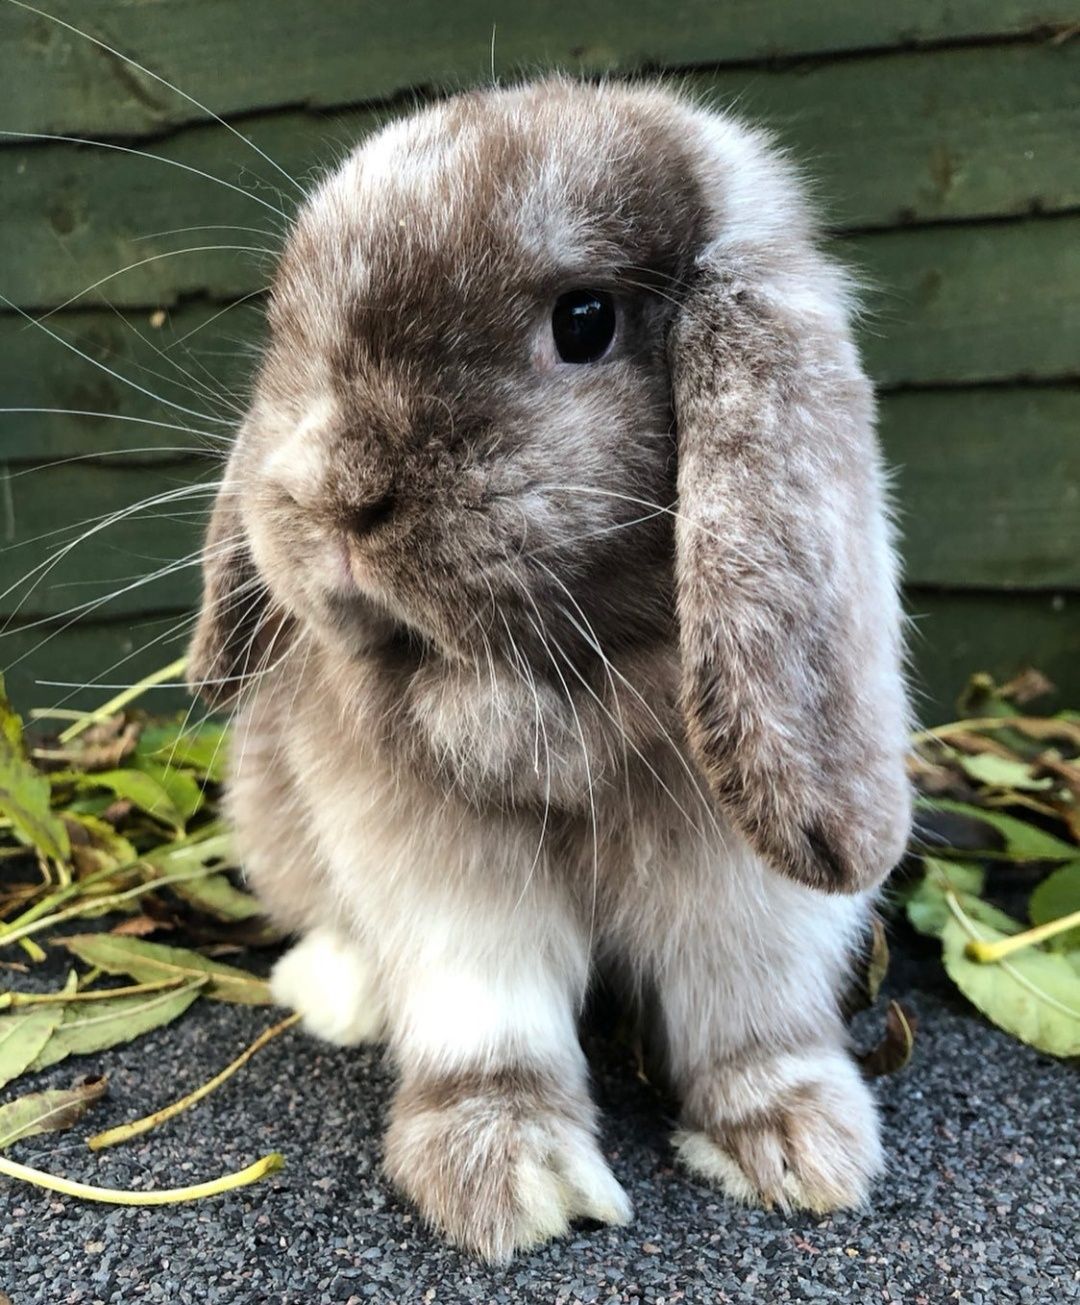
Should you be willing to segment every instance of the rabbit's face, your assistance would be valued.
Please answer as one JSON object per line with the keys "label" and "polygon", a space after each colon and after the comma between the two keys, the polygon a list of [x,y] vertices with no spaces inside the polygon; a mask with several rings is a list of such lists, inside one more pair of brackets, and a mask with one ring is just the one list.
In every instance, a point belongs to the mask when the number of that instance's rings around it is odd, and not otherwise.
{"label": "rabbit's face", "polygon": [[594,640],[612,650],[671,638],[671,527],[676,462],[664,333],[699,236],[701,203],[668,122],[652,123],[640,104],[602,115],[594,102],[602,92],[548,83],[541,89],[464,97],[386,129],[351,156],[308,201],[288,241],[271,298],[271,340],[241,444],[245,521],[256,565],[278,602],[322,635],[359,652],[413,641],[456,660],[484,658],[490,649],[526,654],[539,672],[555,673],[543,639],[575,658]]}

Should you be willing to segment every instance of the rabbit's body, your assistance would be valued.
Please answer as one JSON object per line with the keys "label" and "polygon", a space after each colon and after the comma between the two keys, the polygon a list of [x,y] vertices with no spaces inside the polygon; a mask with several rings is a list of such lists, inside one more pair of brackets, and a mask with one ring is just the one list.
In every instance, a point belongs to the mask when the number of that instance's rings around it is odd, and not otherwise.
{"label": "rabbit's body", "polygon": [[[676,1143],[685,1162],[738,1198],[823,1209],[861,1201],[881,1161],[873,1103],[846,1051],[837,999],[868,918],[870,892],[901,853],[908,821],[898,609],[867,385],[848,337],[844,283],[816,250],[793,181],[753,134],[658,91],[555,83],[461,98],[383,131],[314,194],[289,241],[271,310],[272,343],[219,500],[194,665],[203,685],[250,688],[236,723],[230,807],[248,874],[274,916],[305,937],[277,968],[275,990],[333,1041],[386,1038],[402,1076],[385,1149],[388,1173],[454,1240],[494,1258],[562,1230],[577,1214],[621,1222],[630,1210],[599,1151],[576,1022],[593,968],[603,962],[653,1013],[685,1121]],[[606,347],[592,358],[559,313],[570,286],[570,307],[615,322]]]}

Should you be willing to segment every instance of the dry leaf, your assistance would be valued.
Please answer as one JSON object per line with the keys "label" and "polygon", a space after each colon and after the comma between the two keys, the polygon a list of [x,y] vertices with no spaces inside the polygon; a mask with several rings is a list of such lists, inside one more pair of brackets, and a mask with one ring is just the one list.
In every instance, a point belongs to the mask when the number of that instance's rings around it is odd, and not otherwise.
{"label": "dry leaf", "polygon": [[69,1089],[53,1089],[24,1095],[0,1108],[0,1151],[24,1138],[45,1132],[61,1131],[74,1125],[90,1107],[103,1097],[107,1091],[108,1081],[105,1076],[89,1076],[78,1081]]}
{"label": "dry leaf", "polygon": [[887,1010],[884,1035],[876,1046],[858,1058],[863,1073],[868,1079],[892,1074],[904,1068],[910,1062],[918,1023],[917,1017],[909,1007],[899,1001],[891,1001]]}

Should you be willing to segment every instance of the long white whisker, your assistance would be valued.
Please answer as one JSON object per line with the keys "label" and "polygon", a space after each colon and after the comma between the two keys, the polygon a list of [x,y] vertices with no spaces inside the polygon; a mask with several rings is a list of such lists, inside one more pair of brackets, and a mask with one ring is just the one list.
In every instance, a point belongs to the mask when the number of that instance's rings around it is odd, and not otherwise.
{"label": "long white whisker", "polygon": [[[109,142],[61,134],[7,130],[0,129],[0,136],[16,139],[41,140],[74,144],[125,153],[166,164],[215,183],[246,197],[286,221],[290,221],[290,216],[286,211],[275,206],[249,190],[188,164],[146,151]],[[21,0],[8,0],[9,3],[18,4]]]}
{"label": "long white whisker", "polygon": [[222,244],[187,247],[182,249],[161,251],[142,259],[130,263],[107,274],[41,315],[36,319],[39,323],[70,306],[107,283],[129,272],[156,262],[175,257],[204,252],[244,252],[271,256],[276,252],[260,246]]}
{"label": "long white whisker", "polygon": [[[41,322],[0,292],[0,303],[11,309],[51,338],[87,362],[115,379],[159,403],[203,422],[231,426],[233,421],[223,418],[217,418],[192,409],[156,394],[89,355]],[[8,0],[13,4],[17,0]]]}
{"label": "long white whisker", "polygon": [[19,7],[60,26],[105,51],[122,62],[165,87],[211,118],[237,139],[244,143],[287,180],[300,194],[304,194],[303,188],[291,175],[253,142],[208,107],[164,78],[108,44],[60,18],[37,8],[21,0],[9,0]]}

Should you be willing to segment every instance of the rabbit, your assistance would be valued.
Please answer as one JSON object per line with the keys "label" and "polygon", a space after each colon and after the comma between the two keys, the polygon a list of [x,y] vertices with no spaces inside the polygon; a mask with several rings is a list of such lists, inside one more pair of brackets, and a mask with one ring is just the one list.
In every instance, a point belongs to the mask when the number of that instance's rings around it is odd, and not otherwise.
{"label": "rabbit", "polygon": [[894,535],[875,432],[874,399],[851,338],[848,278],[822,251],[798,175],[764,133],[660,86],[553,78],[463,93],[384,126],[311,190],[287,236],[268,301],[268,341],[213,509],[189,673],[194,690],[235,713],[227,807],[246,874],[274,920],[300,937],[273,970],[273,993],[330,1043],[386,1042],[398,1079],[385,1138],[384,1171],[430,1225],[468,1252],[494,1262],[564,1233],[575,1218],[625,1224],[632,1208],[601,1149],[577,1022],[593,975],[608,975],[647,1013],[682,1115],[672,1143],[683,1166],[739,1202],[820,1212],[863,1204],[883,1161],[875,1103],[851,1055],[839,1004],[883,879],[904,852],[912,811],[904,758],[909,725]]}

